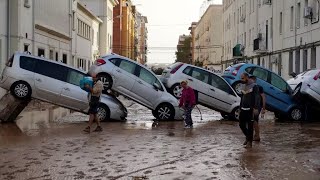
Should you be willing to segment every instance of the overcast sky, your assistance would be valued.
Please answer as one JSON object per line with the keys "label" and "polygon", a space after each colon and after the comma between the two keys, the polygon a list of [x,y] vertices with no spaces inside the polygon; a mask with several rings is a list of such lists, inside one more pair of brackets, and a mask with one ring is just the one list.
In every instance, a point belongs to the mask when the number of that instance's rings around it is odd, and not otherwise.
{"label": "overcast sky", "polygon": [[[175,54],[176,48],[178,41],[179,35],[185,34],[188,35],[190,31],[188,29],[193,21],[198,21],[200,14],[200,8],[204,0],[132,0],[134,4],[137,4],[137,8],[143,15],[147,16],[148,20],[148,45],[149,49],[148,58],[148,63],[170,63],[174,62],[175,58]],[[222,0],[212,0],[218,3],[222,3]]]}

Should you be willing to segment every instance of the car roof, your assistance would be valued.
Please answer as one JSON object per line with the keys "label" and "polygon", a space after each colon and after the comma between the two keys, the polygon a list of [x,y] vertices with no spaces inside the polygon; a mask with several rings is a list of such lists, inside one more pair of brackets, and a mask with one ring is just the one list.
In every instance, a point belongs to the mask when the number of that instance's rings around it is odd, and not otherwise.
{"label": "car roof", "polygon": [[221,77],[221,74],[220,76],[221,72],[220,74],[218,73],[213,72],[208,70],[204,68],[193,65],[185,63],[182,63],[182,64],[196,68],[206,71],[210,73],[212,73]]}
{"label": "car roof", "polygon": [[52,63],[58,64],[66,67],[71,69],[79,71],[85,74],[86,74],[86,72],[82,70],[66,64],[62,62],[58,61],[51,60],[46,58],[32,55],[26,53],[16,52],[15,51],[14,55],[17,55],[21,57],[22,56],[33,58],[34,58],[45,61]]}

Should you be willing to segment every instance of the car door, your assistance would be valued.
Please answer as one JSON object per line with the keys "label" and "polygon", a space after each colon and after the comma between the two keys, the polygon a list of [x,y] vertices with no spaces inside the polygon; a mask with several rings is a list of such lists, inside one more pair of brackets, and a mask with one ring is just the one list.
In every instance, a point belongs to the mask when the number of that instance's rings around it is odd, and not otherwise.
{"label": "car door", "polygon": [[68,70],[66,67],[55,63],[42,60],[38,60],[36,64],[35,75],[34,74],[35,84],[35,92],[38,98],[53,103],[58,103],[58,99],[60,98],[60,95],[66,81]]}
{"label": "car door", "polygon": [[310,81],[312,82],[313,80],[313,83],[312,83],[310,88],[318,94],[318,98],[320,95],[320,71],[318,71],[318,72],[315,76],[311,77],[314,79]]}
{"label": "car door", "polygon": [[135,82],[135,75],[134,75],[136,67],[136,64],[127,60],[123,59],[117,59],[117,61],[115,63],[116,67],[113,70],[114,80],[114,84],[112,88],[123,95],[131,97],[133,94],[131,90]]}
{"label": "car door", "polygon": [[271,103],[276,109],[277,110],[283,110],[288,109],[288,108],[291,104],[292,100],[291,99],[291,93],[289,89],[289,85],[286,82],[286,81],[276,74],[271,72],[270,81],[271,86],[270,87],[270,91],[269,89],[270,95],[268,96],[271,96],[273,100]]}
{"label": "car door", "polygon": [[20,74],[22,78],[23,76],[23,80],[24,80],[29,83],[33,88],[34,84],[34,72],[36,64],[36,63],[38,60],[34,58],[22,56],[20,56],[20,64],[19,64],[21,69],[23,69],[19,72]]}
{"label": "car door", "polygon": [[219,109],[225,112],[230,112],[234,109],[232,109],[232,105],[238,101],[238,98],[235,93],[228,84],[225,80],[218,76],[212,73],[210,75],[210,79],[209,84],[210,86],[208,90],[208,95],[211,97],[207,100],[211,107],[218,106]]}
{"label": "car door", "polygon": [[[158,99],[160,98],[163,93],[162,85],[161,84],[157,78],[150,72],[146,69],[140,66],[138,66],[138,68],[136,72],[136,80],[132,89],[133,95],[134,93],[134,98],[146,106],[150,108],[154,109]],[[159,88],[160,86],[160,89],[155,88],[154,84],[156,83]]]}
{"label": "car door", "polygon": [[65,106],[75,110],[82,111],[84,111],[83,112],[87,110],[89,106],[88,99],[88,92],[85,91],[80,88],[80,80],[84,78],[85,74],[79,71],[69,68],[71,69],[68,69],[67,83],[65,83],[62,89],[59,101],[60,105]]}
{"label": "car door", "polygon": [[189,81],[189,86],[196,90],[197,94],[197,98],[198,102],[203,103],[205,103],[209,97],[208,94],[208,85],[209,81],[210,73],[202,69],[193,67],[190,73],[189,73],[190,75],[188,79]]}

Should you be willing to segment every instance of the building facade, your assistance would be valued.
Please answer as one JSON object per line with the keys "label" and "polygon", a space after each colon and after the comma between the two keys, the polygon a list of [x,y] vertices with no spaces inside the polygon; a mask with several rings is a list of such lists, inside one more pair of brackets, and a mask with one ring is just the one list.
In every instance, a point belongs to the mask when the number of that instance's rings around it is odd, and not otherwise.
{"label": "building facade", "polygon": [[195,46],[196,48],[195,43],[196,34],[195,36],[195,30],[197,26],[197,22],[192,22],[192,23],[188,30],[190,30],[191,42],[191,53],[192,63],[194,66],[195,62]]}
{"label": "building facade", "polygon": [[113,16],[114,12],[114,7],[119,4],[119,0],[80,0],[82,4],[84,4],[88,10],[89,9],[96,16],[102,20],[102,24],[100,22],[99,33],[95,32],[95,36],[99,37],[98,42],[99,40],[99,53],[100,55],[104,55],[112,52],[113,46],[113,37],[114,39],[113,31],[113,27],[114,21],[117,21],[122,18],[119,16]]}
{"label": "building facade", "polygon": [[148,20],[146,16],[142,16],[141,13],[137,12],[136,15],[136,33],[135,33],[137,44],[137,54],[136,59],[138,63],[145,64],[147,61],[147,52],[148,48],[147,48],[148,30],[146,25],[148,22]]}
{"label": "building facade", "polygon": [[311,68],[320,68],[320,61],[318,57],[320,52],[319,42],[320,38],[319,7],[319,1],[315,0],[283,0],[279,1],[263,0],[256,1],[252,0],[223,0],[224,11],[223,16],[224,40],[223,67],[225,68],[231,64],[242,61],[251,62],[260,65],[277,73],[286,79],[290,77],[289,73],[294,72],[298,73]]}
{"label": "building facade", "polygon": [[210,5],[197,24],[194,31],[195,35],[195,41],[193,49],[194,49],[194,62],[201,62],[205,68],[216,71],[221,71],[222,67],[221,64],[221,60],[223,53],[223,27],[220,25],[222,24],[223,6],[221,5]]}

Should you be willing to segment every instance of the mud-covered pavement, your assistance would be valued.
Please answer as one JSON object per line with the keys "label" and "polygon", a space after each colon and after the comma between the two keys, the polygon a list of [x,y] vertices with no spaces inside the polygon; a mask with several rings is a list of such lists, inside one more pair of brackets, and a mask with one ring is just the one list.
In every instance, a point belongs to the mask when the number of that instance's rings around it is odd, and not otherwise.
{"label": "mud-covered pavement", "polygon": [[273,121],[271,116],[261,122],[262,135],[260,143],[254,143],[252,149],[245,149],[242,145],[244,138],[236,122],[220,121],[220,114],[202,107],[203,120],[200,119],[198,110],[194,110],[193,116],[196,126],[192,129],[183,129],[183,123],[179,121],[167,122],[153,122],[151,113],[142,107],[128,101],[126,105],[129,106],[129,115],[128,122],[124,123],[115,122],[103,123],[104,132],[87,134],[82,132],[86,125],[87,116],[78,113],[74,113],[60,119],[60,115],[68,113],[64,110],[42,111],[35,110],[23,112],[22,116],[18,119],[16,124],[0,124],[0,179],[134,179],[285,179],[297,179],[320,180],[320,124],[278,123]]}

